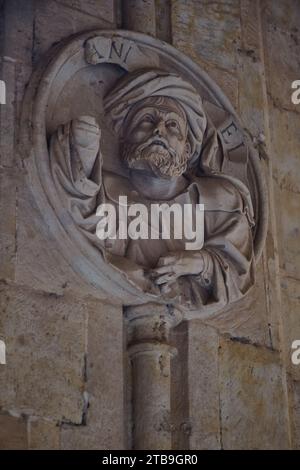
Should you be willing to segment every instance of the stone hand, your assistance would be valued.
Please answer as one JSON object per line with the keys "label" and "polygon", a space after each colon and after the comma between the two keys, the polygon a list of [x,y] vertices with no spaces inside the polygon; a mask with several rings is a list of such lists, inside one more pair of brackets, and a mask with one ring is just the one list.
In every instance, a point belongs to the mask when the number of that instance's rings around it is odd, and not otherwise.
{"label": "stone hand", "polygon": [[101,131],[99,126],[95,118],[91,116],[80,116],[80,117],[72,121],[72,131],[74,139],[76,144],[80,145],[82,147],[90,149],[94,149],[98,151],[100,142],[101,135]]}
{"label": "stone hand", "polygon": [[92,170],[97,156],[99,152],[100,141],[101,135],[101,131],[99,126],[95,118],[91,116],[80,116],[80,117],[72,121],[71,129],[72,131],[73,144],[79,156],[86,176],[89,176]]}
{"label": "stone hand", "polygon": [[151,276],[154,281],[156,285],[161,285],[168,284],[170,285],[175,282],[178,277],[186,275],[193,275],[201,273],[203,269],[203,259],[201,253],[197,252],[185,251],[179,252],[172,252],[165,256],[160,258],[157,264],[156,268],[151,270]]}

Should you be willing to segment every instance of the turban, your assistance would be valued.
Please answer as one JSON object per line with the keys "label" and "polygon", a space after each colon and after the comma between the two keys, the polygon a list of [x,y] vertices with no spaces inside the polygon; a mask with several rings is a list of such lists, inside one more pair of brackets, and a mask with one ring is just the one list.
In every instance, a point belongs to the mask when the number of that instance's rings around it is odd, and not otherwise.
{"label": "turban", "polygon": [[104,97],[104,106],[105,112],[110,114],[114,130],[119,133],[123,123],[131,107],[146,98],[153,97],[166,97],[175,99],[181,106],[185,112],[188,125],[188,139],[191,146],[192,157],[199,157],[200,150],[207,122],[200,96],[192,85],[184,80],[179,75],[159,70],[142,70],[129,73],[120,79],[114,88]]}

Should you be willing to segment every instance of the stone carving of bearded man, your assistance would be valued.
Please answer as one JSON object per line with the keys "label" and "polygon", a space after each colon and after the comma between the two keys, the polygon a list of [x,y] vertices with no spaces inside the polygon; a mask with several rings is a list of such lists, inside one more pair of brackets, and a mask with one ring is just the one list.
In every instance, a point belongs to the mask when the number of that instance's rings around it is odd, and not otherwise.
{"label": "stone carving of bearded man", "polygon": [[[122,174],[103,170],[100,143],[101,131],[94,117],[82,116],[58,128],[50,139],[50,161],[54,183],[64,205],[82,233],[97,245],[107,260],[133,278],[137,274],[145,290],[173,299],[189,309],[196,309],[206,313],[213,312],[242,297],[254,283],[254,261],[252,231],[253,222],[251,202],[246,191],[240,190],[241,186],[225,175],[199,173],[199,162],[213,152],[218,151],[216,135],[211,135],[200,96],[191,84],[176,75],[157,70],[142,70],[124,76],[104,99],[104,107],[113,129],[120,142],[120,157],[124,170]],[[184,205],[190,203],[194,209],[199,202],[204,205],[204,237],[201,249],[192,251],[185,250],[186,239],[116,239],[99,240],[96,235],[97,216],[96,209],[103,202],[113,204],[120,211],[119,196],[127,196],[128,205],[142,203],[148,206],[154,202]],[[211,146],[204,145],[210,133]],[[196,221],[192,212],[191,225]]]}

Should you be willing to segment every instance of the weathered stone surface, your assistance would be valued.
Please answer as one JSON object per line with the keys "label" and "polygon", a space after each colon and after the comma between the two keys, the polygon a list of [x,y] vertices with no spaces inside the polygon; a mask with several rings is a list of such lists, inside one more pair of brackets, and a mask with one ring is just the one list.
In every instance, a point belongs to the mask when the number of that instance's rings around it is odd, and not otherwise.
{"label": "weathered stone surface", "polygon": [[[22,158],[24,157],[23,148],[18,148],[21,110],[21,105],[23,98],[25,88],[31,74],[31,61],[25,64],[15,60],[7,56],[3,56],[0,60],[0,74],[6,85],[6,104],[0,106],[0,165],[4,168],[15,168],[17,173],[23,171]],[[25,52],[23,59],[26,59]]]}
{"label": "weathered stone surface", "polygon": [[[269,108],[270,142],[270,153],[273,177],[274,193],[274,215],[276,220],[272,217],[273,234],[275,251],[274,259],[267,260],[272,271],[276,275],[278,285],[281,277],[281,305],[277,306],[273,303],[274,297],[270,295],[269,302],[273,310],[277,308],[282,342],[281,347],[284,352],[285,364],[292,378],[299,379],[299,368],[291,363],[291,342],[299,337],[299,280],[300,275],[299,264],[299,210],[300,204],[299,193],[300,183],[298,167],[299,142],[299,116],[300,108],[292,103],[291,98],[292,90],[291,85],[294,80],[298,79],[300,45],[299,26],[300,11],[297,2],[290,0],[286,2],[273,2],[269,0],[263,0],[261,16],[266,72],[266,88]],[[293,442],[293,448],[298,447],[298,409],[294,394],[290,390],[291,418]],[[280,274],[276,265],[276,259],[279,255]],[[276,295],[276,301],[280,300],[280,296]]]}
{"label": "weathered stone surface", "polygon": [[171,14],[172,8],[171,1],[159,0],[155,0],[156,20],[156,37],[166,42],[170,43],[172,42],[171,19]]}
{"label": "weathered stone surface", "polygon": [[[238,341],[221,338],[219,363],[215,353],[219,342],[215,329],[196,320],[178,327],[177,346],[180,354],[173,361],[172,377],[173,409],[176,415],[173,444],[175,448],[286,448],[291,433],[293,448],[300,448],[300,366],[293,366],[290,359],[292,339],[300,339],[299,320],[299,284],[300,274],[299,243],[300,173],[298,169],[300,140],[299,125],[300,106],[291,104],[291,81],[299,79],[300,9],[297,0],[223,0],[219,1],[175,0],[171,2],[134,0],[125,3],[140,5],[140,11],[131,11],[134,28],[171,42],[204,68],[221,87],[237,109],[247,129],[256,137],[261,131],[267,136],[268,166],[273,177],[274,192],[271,196],[271,227],[262,261],[258,267],[256,286],[248,297],[232,307],[215,326],[223,335],[228,334]],[[1,77],[7,84],[7,105],[0,107],[0,135],[1,151],[0,195],[1,203],[0,217],[1,245],[0,278],[43,291],[37,292],[11,285],[1,285],[0,337],[7,343],[7,366],[0,366],[1,407],[18,415],[17,411],[32,414],[28,419],[0,414],[0,449],[43,448],[59,448],[61,439],[63,448],[114,449],[125,446],[123,438],[123,416],[122,321],[120,308],[76,301],[90,294],[77,281],[59,252],[47,226],[38,213],[36,201],[22,185],[23,173],[20,157],[24,157],[24,149],[16,149],[21,102],[31,71],[31,60],[38,61],[53,44],[84,30],[116,27],[116,3],[109,0],[67,0],[31,1],[7,0],[0,23]],[[285,351],[284,361],[292,381],[290,392],[290,431],[286,425],[285,377],[281,369],[278,354],[262,346]],[[131,411],[130,402],[125,414],[126,421]],[[56,420],[70,422],[56,427]],[[217,407],[219,391],[221,408]],[[16,213],[16,187],[18,208]]]}
{"label": "weathered stone surface", "polygon": [[16,0],[2,2],[1,19],[3,23],[1,28],[0,55],[1,56],[0,71],[1,79],[5,81],[6,85],[6,104],[0,106],[0,165],[6,168],[16,167],[19,173],[22,167],[20,156],[18,152],[17,145],[19,137],[18,133],[20,121],[20,114],[21,102],[23,99],[24,89],[31,73],[31,65],[33,41],[33,29],[34,24],[33,3],[31,0],[22,3],[22,8],[20,8],[20,1]]}
{"label": "weathered stone surface", "polygon": [[248,54],[251,55],[254,53],[253,48],[257,54],[261,48],[260,25],[260,15],[259,0],[240,0],[240,6],[241,28],[241,42],[242,46],[248,50]]}
{"label": "weathered stone surface", "polygon": [[300,13],[297,7],[298,5],[297,0],[285,0],[285,3],[269,0],[262,0],[262,12],[267,16],[268,20],[274,24],[278,29],[288,32],[294,33],[298,28],[300,20]]}
{"label": "weathered stone surface", "polygon": [[[291,98],[292,90],[291,85],[294,80],[299,79],[300,55],[300,33],[299,29],[300,17],[299,5],[294,0],[290,0],[283,2],[275,2],[271,0],[263,0],[262,23],[263,28],[267,75],[266,75],[268,95],[270,101],[275,108],[284,109],[293,113],[297,113],[299,118],[300,110],[292,103]],[[292,140],[297,139],[294,133]],[[289,139],[283,139],[288,144]]]}
{"label": "weathered stone surface", "polygon": [[18,194],[18,205],[17,250],[16,283],[22,285],[46,292],[56,293],[61,295],[71,282],[70,273],[61,255],[48,227],[44,220],[33,195],[29,188],[31,179],[27,178],[19,183]]}
{"label": "weathered stone surface", "polygon": [[170,329],[181,321],[182,315],[178,310],[170,309],[163,305],[147,304],[126,309],[126,318],[129,323],[129,329],[133,329],[133,333],[128,339],[128,353],[131,359],[132,371],[132,440],[134,449],[172,449],[172,432],[183,424],[178,417],[176,424],[172,405],[176,405],[176,398],[172,400],[171,385],[171,368],[176,369],[176,365],[170,363],[176,354],[176,347],[170,346]]}
{"label": "weathered stone surface", "polygon": [[189,446],[189,438],[191,429],[190,420],[190,414],[188,396],[189,392],[188,369],[187,365],[188,361],[188,323],[185,321],[180,323],[177,327],[172,330],[171,339],[172,343],[178,352],[173,358],[171,362],[171,399],[172,421],[173,430],[172,435],[172,449],[178,450],[181,449],[187,449]]}
{"label": "weathered stone surface", "polygon": [[287,404],[282,375],[282,371],[279,360],[279,354],[266,348],[259,347],[223,339],[220,342],[220,362],[219,366],[220,376],[220,392],[222,439],[222,448],[227,449],[282,449],[289,448],[287,410]]}
{"label": "weathered stone surface", "polygon": [[156,4],[155,0],[124,0],[123,3],[123,11],[124,29],[142,32],[142,33],[154,36],[156,35]]}
{"label": "weathered stone surface", "polygon": [[[278,252],[276,232],[275,228],[273,224],[269,224],[265,246],[262,258],[264,269],[264,284],[266,295],[266,303],[268,315],[268,323],[270,334],[270,346],[276,350],[280,350],[280,334],[281,312],[281,301],[279,281],[280,276],[278,262]],[[273,216],[271,216],[274,222]]]}
{"label": "weathered stone surface", "polygon": [[61,432],[61,445],[63,449],[122,449],[124,445],[124,423],[123,396],[124,390],[123,373],[123,320],[121,307],[114,307],[107,304],[91,303],[89,307],[88,340],[86,378],[87,382],[86,387],[89,402],[85,419],[86,425],[79,426],[63,425]]}
{"label": "weathered stone surface", "polygon": [[229,2],[225,0],[209,3],[205,1],[196,1],[190,0],[183,2],[176,0],[172,4],[172,33],[173,45],[189,56],[197,63],[202,66],[226,93],[233,105],[237,107],[238,101],[238,80],[235,74],[237,69],[238,57],[238,49],[240,46],[240,19],[239,2],[236,0]]}
{"label": "weathered stone surface", "polygon": [[[288,112],[283,109],[272,108],[270,123],[270,128],[272,140],[272,155],[274,170],[273,177],[280,190],[286,191],[297,194],[300,194],[300,175],[295,169],[299,163],[299,147],[300,143],[299,126],[300,111],[297,112],[298,107],[294,105],[294,112]],[[291,138],[286,141],[285,136],[290,134]],[[294,196],[291,193],[291,198]]]}
{"label": "weathered stone surface", "polygon": [[266,103],[264,94],[263,67],[262,61],[260,21],[259,8],[259,2],[256,0],[241,0],[241,41],[238,50],[238,66],[239,88],[238,92],[239,96],[239,103],[238,110],[242,120],[247,129],[254,137],[258,137],[261,133],[265,133],[265,118],[264,111]]}
{"label": "weathered stone surface", "polygon": [[206,323],[218,329],[222,334],[226,333],[233,337],[240,338],[249,342],[262,345],[269,347],[275,347],[278,345],[277,338],[277,325],[272,317],[270,318],[266,296],[265,275],[262,259],[256,268],[256,282],[251,292],[243,299],[228,308],[214,319],[210,320],[206,320]]}
{"label": "weathered stone surface", "polygon": [[14,279],[15,271],[16,245],[16,178],[12,170],[2,170],[0,168],[0,245],[0,279]]}
{"label": "weathered stone surface", "polygon": [[296,450],[300,450],[300,381],[291,381],[290,385],[291,403],[291,411],[292,409],[291,417],[291,421],[292,443],[292,448]]}
{"label": "weathered stone surface", "polygon": [[264,104],[262,83],[261,79],[262,65],[251,57],[250,57],[241,53],[239,71],[239,106],[238,104],[239,113],[244,124],[253,137],[257,138],[262,134],[264,134]]}
{"label": "weathered stone surface", "polygon": [[21,119],[22,103],[23,105],[24,94],[32,72],[31,61],[27,63],[23,63],[17,62],[15,66],[15,96],[14,100],[15,116],[15,159],[17,168],[24,168],[24,148],[20,138]]}
{"label": "weathered stone surface", "polygon": [[15,63],[7,59],[2,59],[0,65],[1,79],[4,80],[6,87],[6,104],[0,104],[0,163],[2,167],[9,168],[13,167],[15,163],[15,157],[14,153],[15,149],[15,110],[13,105],[15,98]]}
{"label": "weathered stone surface", "polygon": [[60,447],[60,428],[58,423],[53,422],[34,418],[30,418],[28,425],[29,429],[28,434],[29,445],[29,449],[36,450],[58,450]]}
{"label": "weathered stone surface", "polygon": [[172,449],[220,449],[220,430],[219,392],[218,375],[219,371],[218,356],[219,337],[216,330],[204,324],[198,320],[193,320],[189,322],[182,322],[173,332],[172,341],[178,352],[172,361],[171,375],[172,379],[172,422],[173,430]]}
{"label": "weathered stone surface", "polygon": [[280,210],[280,218],[277,222],[278,228],[279,261],[282,268],[287,271],[289,275],[300,278],[298,241],[299,235],[299,197],[300,185],[299,172],[294,170],[297,168],[300,141],[299,134],[299,106],[294,105],[291,100],[292,91],[291,84],[296,79],[299,70],[300,40],[298,27],[300,12],[294,1],[280,2],[275,3],[267,0],[263,2],[262,18],[263,36],[265,48],[266,80],[268,99],[271,146],[270,150],[272,159],[275,194],[275,204],[278,214]]}
{"label": "weathered stone surface", "polygon": [[[279,170],[275,167],[274,176],[275,180],[274,184],[275,190],[275,197],[277,212],[280,212],[280,219],[277,223],[278,230],[277,233],[278,238],[279,258],[280,266],[287,275],[300,279],[300,264],[299,242],[300,224],[299,220],[300,200],[300,191],[298,191],[298,172],[293,170],[292,162],[292,158],[287,157],[291,164],[288,171]],[[296,159],[297,153],[294,154]]]}
{"label": "weathered stone surface", "polygon": [[291,347],[293,341],[300,340],[300,280],[293,279],[288,277],[283,277],[281,281],[282,305],[282,314],[284,319],[283,328],[283,334],[284,348],[286,355],[286,365],[292,379],[300,381],[300,365],[294,365],[291,360],[291,356],[293,351]]}
{"label": "weathered stone surface", "polygon": [[[29,174],[24,179],[19,178],[18,182],[17,207],[17,223],[16,243],[17,257],[16,261],[15,280],[18,284],[46,292],[53,293],[60,295],[67,292],[71,295],[77,295],[81,297],[86,297],[105,298],[104,294],[101,290],[96,288],[81,281],[65,258],[65,251],[60,248],[54,238],[51,229],[51,220],[48,220],[44,217],[30,188],[31,184],[31,179]],[[73,260],[75,264],[80,262],[80,252],[77,259]],[[10,219],[14,213],[11,211]]]}
{"label": "weathered stone surface", "polygon": [[[199,57],[216,66],[231,71],[236,71],[237,48],[240,37],[240,20],[239,1],[235,0],[230,1],[224,0],[217,2],[209,3],[202,0],[196,2],[192,0],[184,2],[176,0],[173,6],[172,18],[175,29],[173,29],[173,37],[178,46],[180,38],[186,47],[188,42],[196,55]],[[196,40],[196,34],[198,34],[198,40]],[[188,35],[188,31],[192,36]]]}
{"label": "weathered stone surface", "polygon": [[280,220],[278,221],[279,257],[280,267],[289,275],[298,279],[300,279],[300,260],[299,243],[300,223],[299,219],[300,203],[300,193],[291,192],[283,189],[277,196],[278,204],[277,206],[280,211]]}
{"label": "weathered stone surface", "polygon": [[6,344],[6,366],[1,366],[0,373],[1,395],[1,408],[8,410],[15,409],[25,413],[78,423],[82,422],[84,379],[84,359],[86,347],[86,326],[87,314],[85,306],[76,300],[40,293],[35,293],[27,290],[1,284],[1,303],[0,330]]}
{"label": "weathered stone surface", "polygon": [[21,417],[20,418],[4,414],[0,414],[0,450],[25,450],[28,448],[27,439],[27,424],[25,419]]}
{"label": "weathered stone surface", "polygon": [[[61,3],[52,2],[37,2],[35,12],[35,29],[34,52],[34,63],[54,45],[74,34],[87,30],[113,28],[115,24],[111,22],[111,12],[108,20],[104,19],[99,15],[98,17],[88,14],[76,9],[73,10]],[[99,5],[99,13],[101,10]],[[83,7],[83,2],[80,3]]]}
{"label": "weathered stone surface", "polygon": [[2,49],[1,54],[11,60],[25,63],[30,66],[31,62],[34,24],[34,13],[33,0],[26,0],[25,2],[18,0],[11,0],[3,2],[3,11],[0,12],[3,14],[3,39],[1,42],[0,50]]}
{"label": "weathered stone surface", "polygon": [[116,12],[115,13],[116,6],[116,2],[112,2],[111,0],[57,0],[57,3],[70,7],[70,13],[74,15],[74,11],[79,10],[99,19],[103,20],[105,22],[112,24],[115,22],[115,18]]}
{"label": "weathered stone surface", "polygon": [[188,330],[188,364],[186,365],[188,369],[189,409],[190,418],[189,422],[190,426],[189,449],[203,449],[212,450],[220,448],[220,440],[219,387],[217,378],[219,373],[218,356],[219,338],[217,332],[212,328],[206,326],[201,322],[197,320],[189,321]]}
{"label": "weathered stone surface", "polygon": [[123,369],[123,352],[124,348],[123,337],[123,312],[121,306],[115,307],[108,304],[94,303],[91,307],[89,314],[88,337],[87,385],[89,396],[89,405],[87,417],[87,421],[90,426],[99,429],[105,429],[105,439],[101,440],[101,447],[106,448],[122,448],[124,436],[123,407],[124,374]]}

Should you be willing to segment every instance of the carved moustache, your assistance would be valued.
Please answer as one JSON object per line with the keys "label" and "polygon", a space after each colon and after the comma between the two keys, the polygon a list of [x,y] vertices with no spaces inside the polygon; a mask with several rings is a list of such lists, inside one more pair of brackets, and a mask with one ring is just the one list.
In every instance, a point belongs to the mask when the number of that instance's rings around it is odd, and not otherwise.
{"label": "carved moustache", "polygon": [[162,152],[161,153],[165,155],[170,154],[171,157],[176,157],[176,152],[173,148],[169,146],[169,144],[164,138],[160,137],[151,137],[145,142],[139,145],[136,150],[139,152],[143,153],[144,150],[151,147],[151,146],[155,145],[162,148]]}
{"label": "carved moustache", "polygon": [[[186,169],[188,157],[187,151],[180,156],[174,149],[170,147],[168,142],[163,137],[152,137],[136,147],[136,144],[128,143],[125,146],[123,154],[123,158],[130,168],[134,168],[136,162],[143,160],[147,162],[156,174],[159,169],[159,173],[168,177],[180,176]],[[153,146],[157,146],[155,150],[152,149]]]}

